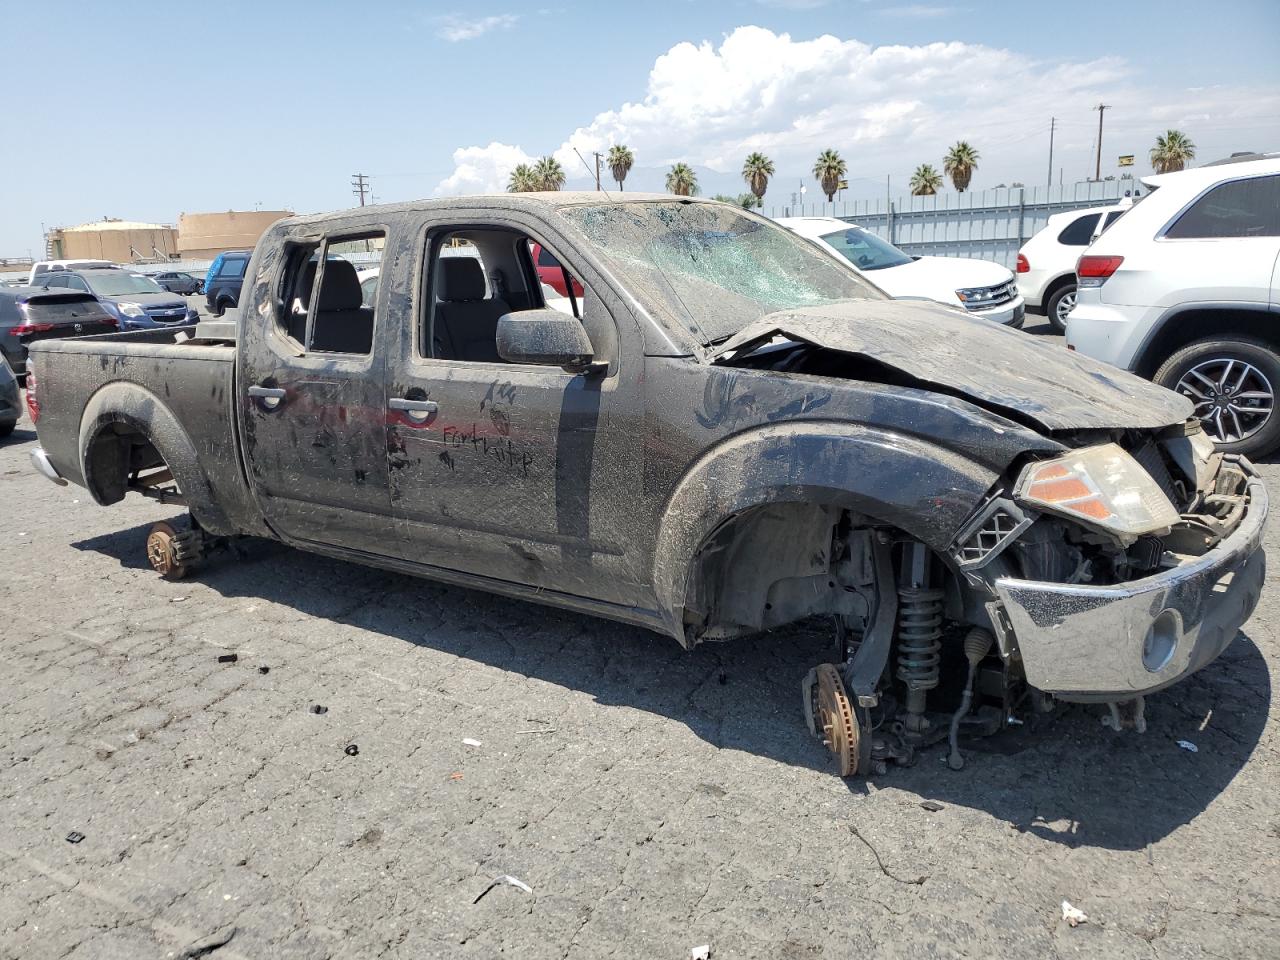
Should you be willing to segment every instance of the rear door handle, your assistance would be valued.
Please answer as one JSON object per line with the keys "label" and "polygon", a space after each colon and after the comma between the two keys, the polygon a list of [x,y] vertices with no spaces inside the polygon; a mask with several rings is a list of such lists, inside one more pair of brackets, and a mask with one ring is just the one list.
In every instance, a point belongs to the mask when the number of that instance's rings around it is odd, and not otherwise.
{"label": "rear door handle", "polygon": [[402,398],[389,398],[387,407],[392,410],[404,412],[410,419],[418,423],[424,423],[435,416],[439,409],[435,402],[428,400],[418,400]]}
{"label": "rear door handle", "polygon": [[268,387],[257,385],[251,385],[248,389],[248,397],[260,400],[263,407],[269,410],[273,410],[280,406],[286,395],[286,390],[282,388]]}

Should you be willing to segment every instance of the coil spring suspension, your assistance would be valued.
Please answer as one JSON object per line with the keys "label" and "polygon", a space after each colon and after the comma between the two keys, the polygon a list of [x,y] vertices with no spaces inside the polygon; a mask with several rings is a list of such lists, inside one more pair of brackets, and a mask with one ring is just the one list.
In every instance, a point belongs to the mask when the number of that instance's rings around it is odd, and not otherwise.
{"label": "coil spring suspension", "polygon": [[897,677],[905,683],[909,691],[921,691],[933,689],[938,686],[943,612],[944,591],[938,588],[904,587],[899,589],[899,615]]}

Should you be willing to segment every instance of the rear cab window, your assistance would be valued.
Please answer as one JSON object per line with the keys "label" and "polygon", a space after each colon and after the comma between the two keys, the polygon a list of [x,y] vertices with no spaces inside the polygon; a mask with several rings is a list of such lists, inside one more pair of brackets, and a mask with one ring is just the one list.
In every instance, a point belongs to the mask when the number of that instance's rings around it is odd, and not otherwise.
{"label": "rear cab window", "polygon": [[292,243],[288,245],[286,260],[275,298],[277,329],[303,352],[365,357],[372,353],[377,301],[366,302],[359,278],[360,270],[381,269],[386,234],[381,230],[334,236],[313,244]]}

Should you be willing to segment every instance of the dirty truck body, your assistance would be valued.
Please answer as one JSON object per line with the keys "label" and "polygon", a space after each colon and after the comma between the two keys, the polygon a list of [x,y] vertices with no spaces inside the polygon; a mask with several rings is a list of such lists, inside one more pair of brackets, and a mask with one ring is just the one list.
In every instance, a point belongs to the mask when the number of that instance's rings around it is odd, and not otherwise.
{"label": "dirty truck body", "polygon": [[[1249,461],[1213,452],[1182,397],[1044,342],[937,305],[890,300],[836,258],[759,217],[713,202],[639,196],[612,203],[595,194],[539,194],[433,201],[278,221],[257,244],[235,324],[157,331],[33,344],[39,470],[110,505],[130,491],[188,505],[191,525],[147,546],[158,570],[184,570],[226,536],[276,538],[298,548],[639,624],[683,642],[723,641],[815,617],[832,624],[838,653],[805,681],[805,712],[847,773],[878,771],[930,742],[964,733],[992,732],[1018,705],[1063,700],[1110,703],[1113,723],[1142,725],[1142,699],[1216,658],[1252,612],[1263,581],[1266,493]],[[545,309],[530,242],[551,251],[584,292],[568,313]],[[356,309],[339,249],[381,250],[377,302]],[[441,256],[460,242],[473,244],[478,257]]]}

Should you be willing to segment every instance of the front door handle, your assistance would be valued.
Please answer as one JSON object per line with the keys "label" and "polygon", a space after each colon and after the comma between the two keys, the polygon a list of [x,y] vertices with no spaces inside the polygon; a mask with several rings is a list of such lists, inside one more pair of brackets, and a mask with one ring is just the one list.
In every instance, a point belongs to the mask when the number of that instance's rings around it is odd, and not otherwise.
{"label": "front door handle", "polygon": [[248,397],[260,400],[264,408],[271,410],[278,408],[286,396],[286,390],[281,388],[252,385],[248,389]]}
{"label": "front door handle", "polygon": [[437,403],[429,400],[420,400],[401,398],[389,398],[387,407],[392,410],[403,412],[413,421],[417,423],[424,423],[435,416],[438,411]]}

